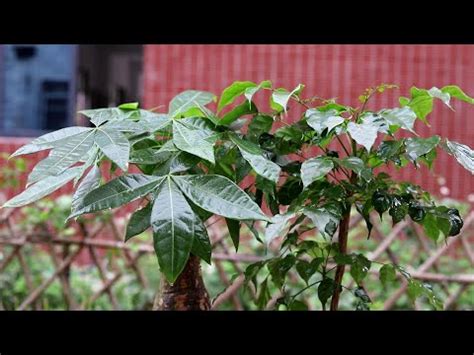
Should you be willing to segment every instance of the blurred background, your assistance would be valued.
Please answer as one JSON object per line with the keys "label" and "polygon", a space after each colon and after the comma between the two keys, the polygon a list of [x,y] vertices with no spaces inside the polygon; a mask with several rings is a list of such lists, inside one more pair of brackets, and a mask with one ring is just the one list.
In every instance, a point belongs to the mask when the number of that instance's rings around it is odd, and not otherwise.
{"label": "blurred background", "polygon": [[[271,80],[275,86],[291,89],[300,83],[306,84],[305,92],[327,98],[336,98],[339,103],[357,106],[357,97],[368,87],[384,83],[398,84],[401,88],[375,97],[371,109],[398,107],[398,97],[407,95],[411,86],[426,88],[457,84],[470,96],[474,96],[474,45],[45,45],[0,45],[0,151],[3,155],[0,161],[0,203],[18,192],[24,187],[25,172],[45,155],[33,155],[24,160],[7,161],[6,156],[36,136],[71,125],[88,125],[87,121],[74,113],[81,109],[114,106],[125,102],[139,101],[143,108],[163,107],[157,111],[166,112],[169,101],[181,91],[191,89],[211,91],[217,95],[235,80]],[[400,178],[413,181],[440,198],[456,200],[469,207],[474,201],[474,178],[443,151],[434,165],[434,175],[423,167],[418,170],[408,168],[396,173]],[[437,100],[429,120],[432,127],[419,127],[421,136],[441,135],[474,147],[474,106],[458,101],[453,103],[454,113]],[[7,258],[11,254],[0,247],[0,273],[13,265]],[[50,223],[55,204],[48,207],[40,206],[32,207],[48,211],[38,223]],[[63,286],[63,269],[51,283]],[[67,253],[51,264],[52,276]],[[98,268],[98,279],[108,283],[108,276]],[[55,196],[67,195],[71,192],[69,187],[60,190]],[[102,286],[100,297],[107,294],[112,286]],[[17,260],[17,266],[23,275],[25,263]],[[297,119],[290,111],[288,121]],[[30,279],[31,289],[35,289],[35,281]],[[218,291],[223,279],[216,281]],[[34,306],[36,301],[27,303],[27,307]],[[471,270],[474,257],[470,253]],[[50,289],[48,284],[40,294]],[[128,257],[128,268],[133,266]],[[69,302],[60,307],[70,307]],[[24,279],[24,288],[29,283]]]}

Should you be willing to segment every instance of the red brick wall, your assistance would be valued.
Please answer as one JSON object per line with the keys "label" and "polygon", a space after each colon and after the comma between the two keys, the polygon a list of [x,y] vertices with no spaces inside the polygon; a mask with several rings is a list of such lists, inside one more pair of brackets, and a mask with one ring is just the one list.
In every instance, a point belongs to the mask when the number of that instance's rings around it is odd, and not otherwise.
{"label": "red brick wall", "polygon": [[[474,45],[147,45],[144,54],[144,106],[149,108],[168,103],[173,96],[183,90],[192,89],[208,90],[217,94],[234,80],[247,80],[258,81],[268,79],[278,86],[293,88],[300,82],[306,84],[305,93],[337,98],[341,103],[357,105],[357,98],[365,88],[384,82],[400,84],[401,90],[387,93],[376,98],[372,104],[372,108],[398,106],[398,96],[407,94],[412,85],[424,88],[439,87],[450,84],[457,84],[469,94],[474,96]],[[455,114],[438,102],[430,119],[432,127],[420,127],[421,136],[439,134],[474,147],[474,107],[462,102],[454,102]],[[446,154],[441,152],[435,167],[436,174],[445,177],[453,197],[466,199],[468,194],[474,193],[474,178]],[[436,180],[424,168],[419,171],[405,169],[401,174],[402,179],[413,180],[434,194],[439,190]]]}

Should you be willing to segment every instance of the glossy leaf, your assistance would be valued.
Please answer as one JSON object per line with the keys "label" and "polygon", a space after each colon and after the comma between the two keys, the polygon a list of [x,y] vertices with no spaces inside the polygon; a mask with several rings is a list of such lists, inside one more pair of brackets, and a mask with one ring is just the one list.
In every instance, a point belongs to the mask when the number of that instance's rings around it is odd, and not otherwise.
{"label": "glossy leaf", "polygon": [[99,167],[95,164],[90,170],[88,174],[86,175],[78,186],[72,198],[71,211],[77,210],[79,206],[83,204],[84,197],[91,191],[99,187],[100,183],[101,175]]}
{"label": "glossy leaf", "polygon": [[33,169],[28,178],[28,185],[40,180],[48,176],[52,176],[57,175],[69,167],[81,160],[93,146],[95,130],[89,130],[70,137],[59,144],[52,150],[47,158],[40,161]]}
{"label": "glossy leaf", "polygon": [[325,157],[318,157],[305,160],[301,166],[301,177],[303,184],[304,188],[305,188],[315,181],[327,175],[334,167],[334,163],[329,159]]}
{"label": "glossy leaf", "polygon": [[438,145],[440,141],[440,136],[433,136],[428,138],[408,138],[405,143],[406,147],[406,151],[408,158],[412,161],[414,161],[420,157],[428,153]]}
{"label": "glossy leaf", "polygon": [[86,213],[90,213],[106,209],[112,209],[130,202],[151,192],[163,182],[164,178],[155,176],[149,176],[141,174],[127,174],[114,179],[109,182],[90,192],[85,196],[82,204],[77,207],[77,210],[74,211],[69,218],[76,217]]}
{"label": "glossy leaf", "polygon": [[320,283],[318,287],[318,297],[324,308],[326,304],[328,300],[328,299],[332,297],[333,293],[337,286],[333,279],[329,278],[324,278]]}
{"label": "glossy leaf", "polygon": [[48,133],[37,138],[33,140],[29,143],[21,147],[12,154],[11,154],[10,158],[21,155],[34,153],[40,151],[51,148],[60,141],[65,140],[82,133],[93,130],[92,128],[84,127],[68,127],[52,132]]}
{"label": "glossy leaf", "polygon": [[128,166],[130,151],[130,145],[128,140],[125,135],[120,132],[120,131],[108,128],[98,128],[95,138],[95,142],[102,152],[113,162],[121,169],[126,172],[128,170]]}
{"label": "glossy leaf", "polygon": [[363,146],[369,151],[375,142],[378,132],[378,126],[372,123],[366,124],[357,124],[353,122],[349,122],[347,128],[348,132],[355,141],[359,144]]}
{"label": "glossy leaf", "polygon": [[270,225],[269,223],[265,230],[265,241],[268,246],[275,238],[285,235],[289,226],[290,222],[297,214],[290,212],[283,214],[278,214],[272,217]]}
{"label": "glossy leaf", "polygon": [[125,242],[131,238],[142,233],[148,229],[151,225],[151,215],[153,203],[148,203],[146,206],[135,211],[131,216],[128,222],[126,229]]}
{"label": "glossy leaf", "polygon": [[197,256],[204,260],[206,263],[211,264],[212,246],[205,226],[200,218],[197,213],[194,213],[194,237],[191,252],[192,254]]}
{"label": "glossy leaf", "polygon": [[229,233],[236,251],[237,253],[238,249],[240,240],[240,221],[227,218],[226,217],[226,222]]}
{"label": "glossy leaf", "polygon": [[401,128],[409,131],[415,133],[413,129],[416,118],[416,113],[412,109],[408,107],[398,108],[387,110],[382,110],[378,112],[387,122],[391,126],[397,126]]}
{"label": "glossy leaf", "polygon": [[225,126],[231,126],[236,121],[243,116],[257,113],[258,111],[255,105],[252,102],[250,105],[246,103],[244,103],[237,106],[225,115],[219,120],[219,124]]}
{"label": "glossy leaf", "polygon": [[169,176],[160,186],[156,194],[154,201],[150,219],[153,231],[154,246],[155,250],[161,270],[169,282],[173,283],[184,268],[189,257],[195,237],[195,230],[196,216],[190,206],[181,192]]}
{"label": "glossy leaf", "polygon": [[262,88],[270,88],[272,84],[271,85],[271,81],[266,80],[261,82],[260,82],[258,86],[254,87],[249,87],[245,89],[244,95],[246,98],[250,106],[252,103],[252,99],[253,97],[256,93],[258,91]]}
{"label": "glossy leaf", "polygon": [[170,103],[169,108],[169,113],[168,113],[170,117],[176,117],[184,113],[190,109],[199,105],[206,105],[211,102],[215,100],[215,95],[209,92],[200,91],[192,90],[188,90],[181,93],[174,97]]}
{"label": "glossy leaf", "polygon": [[445,86],[440,90],[444,93],[448,93],[450,96],[455,98],[466,102],[472,104],[474,104],[474,98],[470,97],[461,90],[458,86],[452,85],[447,85],[449,86]]}
{"label": "glossy leaf", "polygon": [[139,103],[137,102],[131,102],[129,103],[124,103],[118,106],[119,109],[126,110],[137,110],[139,106]]}
{"label": "glossy leaf", "polygon": [[74,167],[69,169],[58,175],[46,177],[46,178],[32,185],[25,190],[21,193],[9,200],[3,204],[2,208],[9,207],[20,207],[29,204],[38,200],[48,195],[61,187],[70,181],[75,178],[80,170],[80,167]]}
{"label": "glossy leaf", "polygon": [[306,216],[310,218],[313,223],[318,230],[323,236],[327,234],[330,236],[333,236],[339,224],[339,218],[331,213],[327,209],[323,208],[305,207],[303,212]]}
{"label": "glossy leaf", "polygon": [[298,84],[298,86],[290,92],[289,92],[284,89],[278,89],[273,92],[271,98],[273,103],[277,104],[282,110],[286,112],[287,108],[288,102],[293,95],[297,95],[303,90],[305,86],[302,84]]}
{"label": "glossy leaf", "polygon": [[251,88],[256,88],[258,84],[248,81],[236,81],[228,87],[224,89],[222,93],[218,104],[217,111],[219,112],[226,106],[234,102],[236,98],[245,93],[246,89]]}
{"label": "glossy leaf", "polygon": [[449,154],[453,155],[460,164],[472,174],[474,174],[474,151],[469,146],[453,141],[446,140],[446,144],[442,145],[442,146]]}
{"label": "glossy leaf", "polygon": [[89,118],[92,123],[96,126],[99,126],[108,121],[130,118],[133,113],[133,111],[122,110],[118,108],[103,108],[99,109],[83,110],[78,112],[84,115]]}
{"label": "glossy leaf", "polygon": [[252,144],[251,142],[245,141],[235,135],[230,135],[231,140],[236,144],[240,151],[243,157],[250,165],[257,174],[269,180],[274,182],[276,184],[278,181],[281,169],[277,164],[268,159],[263,155],[263,151],[256,145]]}
{"label": "glossy leaf", "polygon": [[201,135],[198,130],[189,128],[180,122],[176,121],[173,125],[173,143],[181,150],[197,156],[215,164],[214,151],[213,144],[203,139]]}
{"label": "glossy leaf", "polygon": [[344,118],[338,115],[338,111],[336,110],[321,111],[317,109],[308,109],[305,114],[307,118],[308,125],[312,127],[319,135],[327,128],[329,132],[335,127],[343,123],[344,122]]}
{"label": "glossy leaf", "polygon": [[229,218],[239,220],[264,220],[268,221],[269,219],[260,209],[258,205],[238,186],[226,177],[210,174],[208,175],[177,175],[172,177],[183,193],[194,203],[205,210]]}

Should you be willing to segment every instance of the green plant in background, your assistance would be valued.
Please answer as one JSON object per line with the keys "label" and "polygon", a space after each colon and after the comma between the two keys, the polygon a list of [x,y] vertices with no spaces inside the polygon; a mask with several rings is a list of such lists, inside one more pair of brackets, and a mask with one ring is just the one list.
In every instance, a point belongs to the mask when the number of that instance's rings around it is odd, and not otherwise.
{"label": "green plant in background", "polygon": [[[282,293],[276,305],[290,309],[304,309],[304,305],[297,296],[313,288],[324,309],[329,301],[333,310],[337,309],[346,265],[350,265],[350,274],[358,286],[353,292],[358,301],[356,309],[368,309],[370,301],[363,284],[369,270],[377,261],[367,259],[364,253],[348,253],[347,248],[350,214],[352,206],[366,221],[369,237],[372,226],[370,211],[377,211],[381,219],[386,211],[395,224],[408,217],[421,224],[430,238],[437,241],[441,233],[446,237],[458,234],[463,223],[457,209],[437,205],[428,193],[413,184],[394,181],[381,168],[394,165],[398,168],[423,164],[431,168],[440,146],[470,171],[474,173],[474,152],[467,146],[437,136],[422,138],[414,132],[417,118],[426,124],[435,99],[440,99],[450,108],[451,97],[473,104],[473,100],[455,85],[427,90],[412,87],[409,98],[401,97],[400,107],[371,111],[368,106],[371,96],[396,86],[384,85],[369,89],[360,97],[361,107],[353,107],[317,97],[302,99],[303,84],[293,89],[273,88],[271,81],[255,82],[234,82],[222,92],[215,113],[206,106],[217,99],[212,93],[192,90],[181,93],[171,101],[166,115],[138,108],[138,103],[130,103],[114,108],[81,111],[96,127],[70,127],[39,137],[13,154],[15,156],[51,149],[49,156],[37,164],[29,175],[26,190],[6,203],[2,207],[20,207],[38,200],[71,181],[78,184],[72,200],[71,218],[117,207],[141,198],[143,206],[132,215],[125,236],[126,241],[151,227],[160,268],[167,280],[162,286],[161,309],[209,309],[209,300],[200,275],[199,257],[210,263],[211,247],[204,223],[213,213],[224,217],[236,250],[239,244],[241,226],[245,224],[257,237],[255,221],[268,221],[264,241],[268,246],[278,237],[283,237],[279,254],[249,266],[245,274],[259,291],[257,304],[261,309],[269,300],[274,286]],[[429,286],[413,279],[401,265],[383,264],[380,271],[382,285],[391,284],[398,272],[409,281],[409,297],[426,296],[434,307],[439,308],[440,303]],[[295,268],[305,286],[295,294],[285,292],[287,272]],[[292,125],[285,122],[290,101],[305,108],[303,116]],[[268,113],[258,109],[253,98],[261,90],[271,91]],[[124,173],[108,182],[102,181],[99,165],[111,160],[110,174]],[[255,177],[245,192],[239,186],[247,176]],[[396,138],[401,129],[414,135],[409,138]],[[137,166],[141,173],[128,173],[130,163]],[[270,219],[261,209],[266,204],[274,216]],[[244,102],[233,104],[238,97],[244,97]],[[273,130],[276,121],[284,126]],[[379,136],[384,137],[380,144],[374,144]]]}
{"label": "green plant in background", "polygon": [[0,156],[0,189],[14,188],[19,187],[19,179],[20,174],[26,171],[26,163],[24,159],[19,158],[12,161],[8,161],[9,154],[1,151]]}

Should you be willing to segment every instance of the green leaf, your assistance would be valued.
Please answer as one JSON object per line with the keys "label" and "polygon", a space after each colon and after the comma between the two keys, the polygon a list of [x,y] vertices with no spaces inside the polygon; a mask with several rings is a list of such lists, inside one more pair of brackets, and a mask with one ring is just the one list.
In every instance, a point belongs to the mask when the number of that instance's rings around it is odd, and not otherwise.
{"label": "green leaf", "polygon": [[40,181],[29,187],[21,193],[9,200],[3,204],[2,208],[11,207],[20,207],[29,204],[38,200],[48,195],[61,187],[70,181],[75,178],[80,170],[80,167],[74,167],[69,169],[58,175],[46,177],[46,178]]}
{"label": "green leaf", "polygon": [[217,112],[219,112],[226,106],[233,103],[237,97],[245,93],[247,88],[257,88],[257,84],[249,81],[236,81],[228,87],[224,89],[220,98],[217,109]]}
{"label": "green leaf", "polygon": [[251,120],[248,126],[247,134],[246,135],[250,141],[255,142],[253,143],[258,143],[258,139],[263,133],[267,133],[271,131],[273,123],[274,122],[273,117],[265,115],[255,115]]}
{"label": "green leaf", "polygon": [[309,217],[318,230],[323,236],[327,234],[332,237],[334,234],[339,224],[339,218],[323,207],[319,208],[309,207],[303,208],[303,213],[308,217]]}
{"label": "green leaf", "polygon": [[354,280],[358,284],[360,284],[367,275],[369,270],[371,266],[371,262],[363,255],[361,254],[357,254],[359,255],[356,255],[351,266],[350,273]]}
{"label": "green leaf", "polygon": [[88,168],[95,164],[96,160],[97,159],[99,155],[99,151],[98,147],[94,144],[94,146],[89,150],[87,159],[85,160],[84,164],[80,166],[82,168],[81,169],[75,179],[74,178],[73,186],[77,185],[76,184]]}
{"label": "green leaf", "polygon": [[49,156],[38,163],[33,169],[28,178],[28,185],[40,180],[48,176],[52,176],[57,175],[83,158],[93,146],[94,142],[94,136],[95,130],[90,130],[68,137],[68,139],[55,144],[55,148],[50,152]]}
{"label": "green leaf", "polygon": [[21,155],[34,153],[40,151],[51,148],[57,143],[61,141],[85,132],[93,130],[92,128],[84,127],[68,127],[52,132],[48,133],[37,138],[33,140],[28,144],[21,147],[12,154],[11,153],[10,158]]}
{"label": "green leaf", "polygon": [[429,153],[433,149],[439,144],[440,140],[440,136],[433,136],[428,138],[410,138],[406,139],[406,152],[409,159],[414,162],[417,159],[422,156]]}
{"label": "green leaf", "polygon": [[375,191],[372,196],[372,201],[371,201],[374,208],[379,214],[381,219],[382,218],[382,214],[389,209],[390,205],[391,202],[390,197],[385,191]]}
{"label": "green leaf", "polygon": [[132,201],[149,193],[158,187],[162,183],[164,179],[163,177],[151,176],[140,174],[127,174],[114,179],[109,182],[90,192],[85,196],[82,204],[71,214],[69,218],[72,218],[86,213],[90,213],[106,209],[111,209],[123,205]]}
{"label": "green leaf", "polygon": [[415,88],[417,87],[412,87],[410,93],[411,91],[412,98],[407,106],[413,109],[418,118],[420,118],[426,125],[427,123],[426,116],[433,111],[433,97],[429,94],[427,90],[421,89]]}
{"label": "green leaf", "polygon": [[447,85],[449,86],[445,86],[440,90],[444,93],[448,93],[450,96],[463,101],[467,102],[471,104],[474,104],[474,98],[470,97],[463,92],[458,86],[452,85]]}
{"label": "green leaf", "polygon": [[251,105],[253,96],[254,96],[256,92],[260,90],[262,88],[271,88],[272,83],[271,82],[271,81],[266,80],[261,82],[260,83],[258,86],[254,87],[249,87],[245,89],[245,91],[244,95],[249,103],[249,105]]}
{"label": "green leaf", "polygon": [[369,123],[357,124],[353,122],[349,122],[347,128],[348,132],[355,141],[359,144],[363,146],[369,151],[375,142],[378,133],[379,127],[373,123]]}
{"label": "green leaf", "polygon": [[118,106],[119,109],[126,110],[137,110],[139,106],[139,103],[137,102],[131,102],[129,103],[125,103]]}
{"label": "green leaf", "polygon": [[385,264],[380,268],[379,273],[379,278],[383,285],[385,286],[390,283],[394,282],[396,279],[396,272],[394,266],[390,264]]}
{"label": "green leaf", "polygon": [[153,175],[166,175],[174,173],[182,172],[190,169],[195,166],[200,160],[198,157],[182,151],[179,151],[174,153],[165,161],[156,166],[153,171]]}
{"label": "green leaf", "polygon": [[252,102],[250,106],[246,103],[244,103],[237,106],[225,115],[218,121],[220,125],[225,126],[229,126],[237,120],[243,116],[250,114],[254,114],[258,113],[258,111],[256,107]]}
{"label": "green leaf", "polygon": [[80,206],[83,204],[84,197],[91,191],[99,187],[100,183],[101,175],[99,167],[96,165],[94,165],[78,186],[72,198],[71,211],[75,211]]}
{"label": "green leaf", "polygon": [[327,175],[334,167],[334,163],[329,159],[325,157],[319,156],[321,157],[312,158],[305,161],[303,163],[301,166],[301,177],[303,184],[304,188],[305,188],[315,181]]}
{"label": "green leaf", "polygon": [[108,121],[110,121],[130,118],[134,113],[134,111],[128,111],[122,110],[118,108],[102,108],[98,109],[84,110],[78,112],[84,115],[89,118],[92,123],[96,126],[99,126]]}
{"label": "green leaf", "polygon": [[317,257],[310,262],[308,262],[304,260],[299,260],[296,265],[296,269],[299,275],[305,282],[308,286],[309,279],[318,271],[319,267],[324,261],[325,259],[321,257]]}
{"label": "green leaf", "polygon": [[336,285],[333,279],[329,278],[324,278],[321,282],[318,287],[318,297],[324,307],[326,304],[329,298],[331,298],[335,289],[336,289]]}
{"label": "green leaf", "polygon": [[288,102],[293,95],[297,95],[303,90],[305,86],[303,84],[299,84],[293,91],[289,92],[284,89],[278,89],[273,92],[271,98],[272,99],[272,103],[275,103],[279,108],[282,107],[278,111],[284,110],[286,113],[287,109]]}
{"label": "green leaf", "polygon": [[273,239],[284,235],[289,225],[290,220],[296,216],[296,214],[291,212],[290,213],[280,214],[273,216],[270,222],[271,224],[267,225],[265,232],[265,241],[268,246],[271,243]]}
{"label": "green leaf", "polygon": [[119,167],[122,171],[126,172],[128,169],[128,164],[130,152],[130,146],[129,142],[127,138],[124,134],[119,131],[108,128],[98,128],[95,138],[95,142],[100,149],[104,154],[107,157]]}
{"label": "green leaf", "polygon": [[240,238],[240,221],[227,218],[225,218],[229,233],[236,251],[237,252],[238,250]]}
{"label": "green leaf", "polygon": [[359,176],[363,178],[363,179],[367,181],[371,179],[372,177],[372,172],[370,168],[366,167],[364,161],[361,159],[357,157],[345,157],[344,159],[340,160],[339,161],[340,165],[353,171]]}
{"label": "green leaf", "polygon": [[215,95],[209,92],[200,91],[192,90],[188,90],[179,94],[172,99],[169,106],[169,113],[168,113],[170,117],[176,117],[183,114],[191,108],[195,107],[199,107],[199,105],[205,105],[215,100]]}
{"label": "green leaf", "polygon": [[450,154],[453,155],[460,164],[472,174],[474,174],[474,151],[469,146],[453,141],[446,140],[446,143],[441,146]]}
{"label": "green leaf", "polygon": [[269,300],[270,300],[271,296],[270,292],[268,288],[268,278],[267,278],[261,283],[260,288],[260,292],[255,303],[259,309],[264,309]]}
{"label": "green leaf", "polygon": [[197,256],[204,260],[206,263],[211,264],[212,246],[205,226],[198,214],[194,212],[194,238],[191,251],[192,254]]}
{"label": "green leaf", "polygon": [[377,113],[382,116],[387,122],[389,126],[393,126],[400,127],[413,133],[415,133],[413,129],[416,118],[416,113],[412,109],[408,107],[400,108],[382,110]]}
{"label": "green leaf", "polygon": [[319,135],[327,128],[329,132],[335,127],[341,124],[345,121],[343,117],[339,116],[337,110],[320,111],[319,109],[308,109],[305,114],[307,118],[307,122],[309,126],[313,128]]}
{"label": "green leaf", "polygon": [[450,104],[450,94],[442,91],[439,89],[435,87],[432,87],[428,92],[433,98],[437,98],[441,100],[445,105],[452,109],[451,105]]}
{"label": "green leaf", "polygon": [[397,196],[392,196],[391,203],[391,208],[389,209],[389,213],[392,218],[393,224],[393,225],[403,220],[408,212],[408,205],[401,197]]}
{"label": "green leaf", "polygon": [[308,306],[304,303],[298,300],[293,300],[289,305],[288,309],[291,311],[306,311],[308,310]]}
{"label": "green leaf", "polygon": [[273,282],[278,288],[282,288],[287,274],[289,270],[293,267],[296,262],[296,258],[294,254],[289,254],[284,257],[272,259],[268,264],[268,268]]}
{"label": "green leaf", "polygon": [[[147,111],[141,110],[141,117],[139,122],[141,126],[142,126],[152,133],[163,129],[171,123],[172,121],[167,114],[159,114]],[[146,112],[146,114],[143,113]]]}
{"label": "green leaf", "polygon": [[243,140],[234,134],[229,135],[229,136],[233,143],[237,145],[243,157],[250,165],[257,174],[275,183],[278,183],[279,176],[282,169],[275,163],[268,159],[263,155],[263,151],[256,145],[248,141]]}
{"label": "green leaf", "polygon": [[198,130],[189,128],[183,124],[176,120],[173,124],[173,143],[181,150],[197,156],[210,162],[215,165],[214,150],[213,143],[211,143],[202,138],[202,137]]}
{"label": "green leaf", "polygon": [[427,213],[425,217],[422,222],[423,227],[426,235],[435,242],[437,242],[439,235],[440,230],[439,229],[436,216],[431,213]]}
{"label": "green leaf", "polygon": [[135,211],[130,218],[126,228],[125,242],[134,236],[138,235],[142,233],[148,229],[151,225],[150,218],[151,220],[151,215],[153,203],[148,203],[146,206]]}
{"label": "green leaf", "polygon": [[229,218],[239,220],[264,220],[268,221],[269,219],[260,209],[258,205],[238,186],[226,177],[210,174],[208,175],[190,175],[172,176],[173,179],[186,196],[197,205],[207,211]]}
{"label": "green leaf", "polygon": [[189,257],[195,237],[195,230],[196,216],[192,209],[181,192],[169,176],[161,185],[156,194],[154,201],[150,219],[153,231],[154,246],[160,267],[167,280],[171,283],[175,281],[184,268]]}

